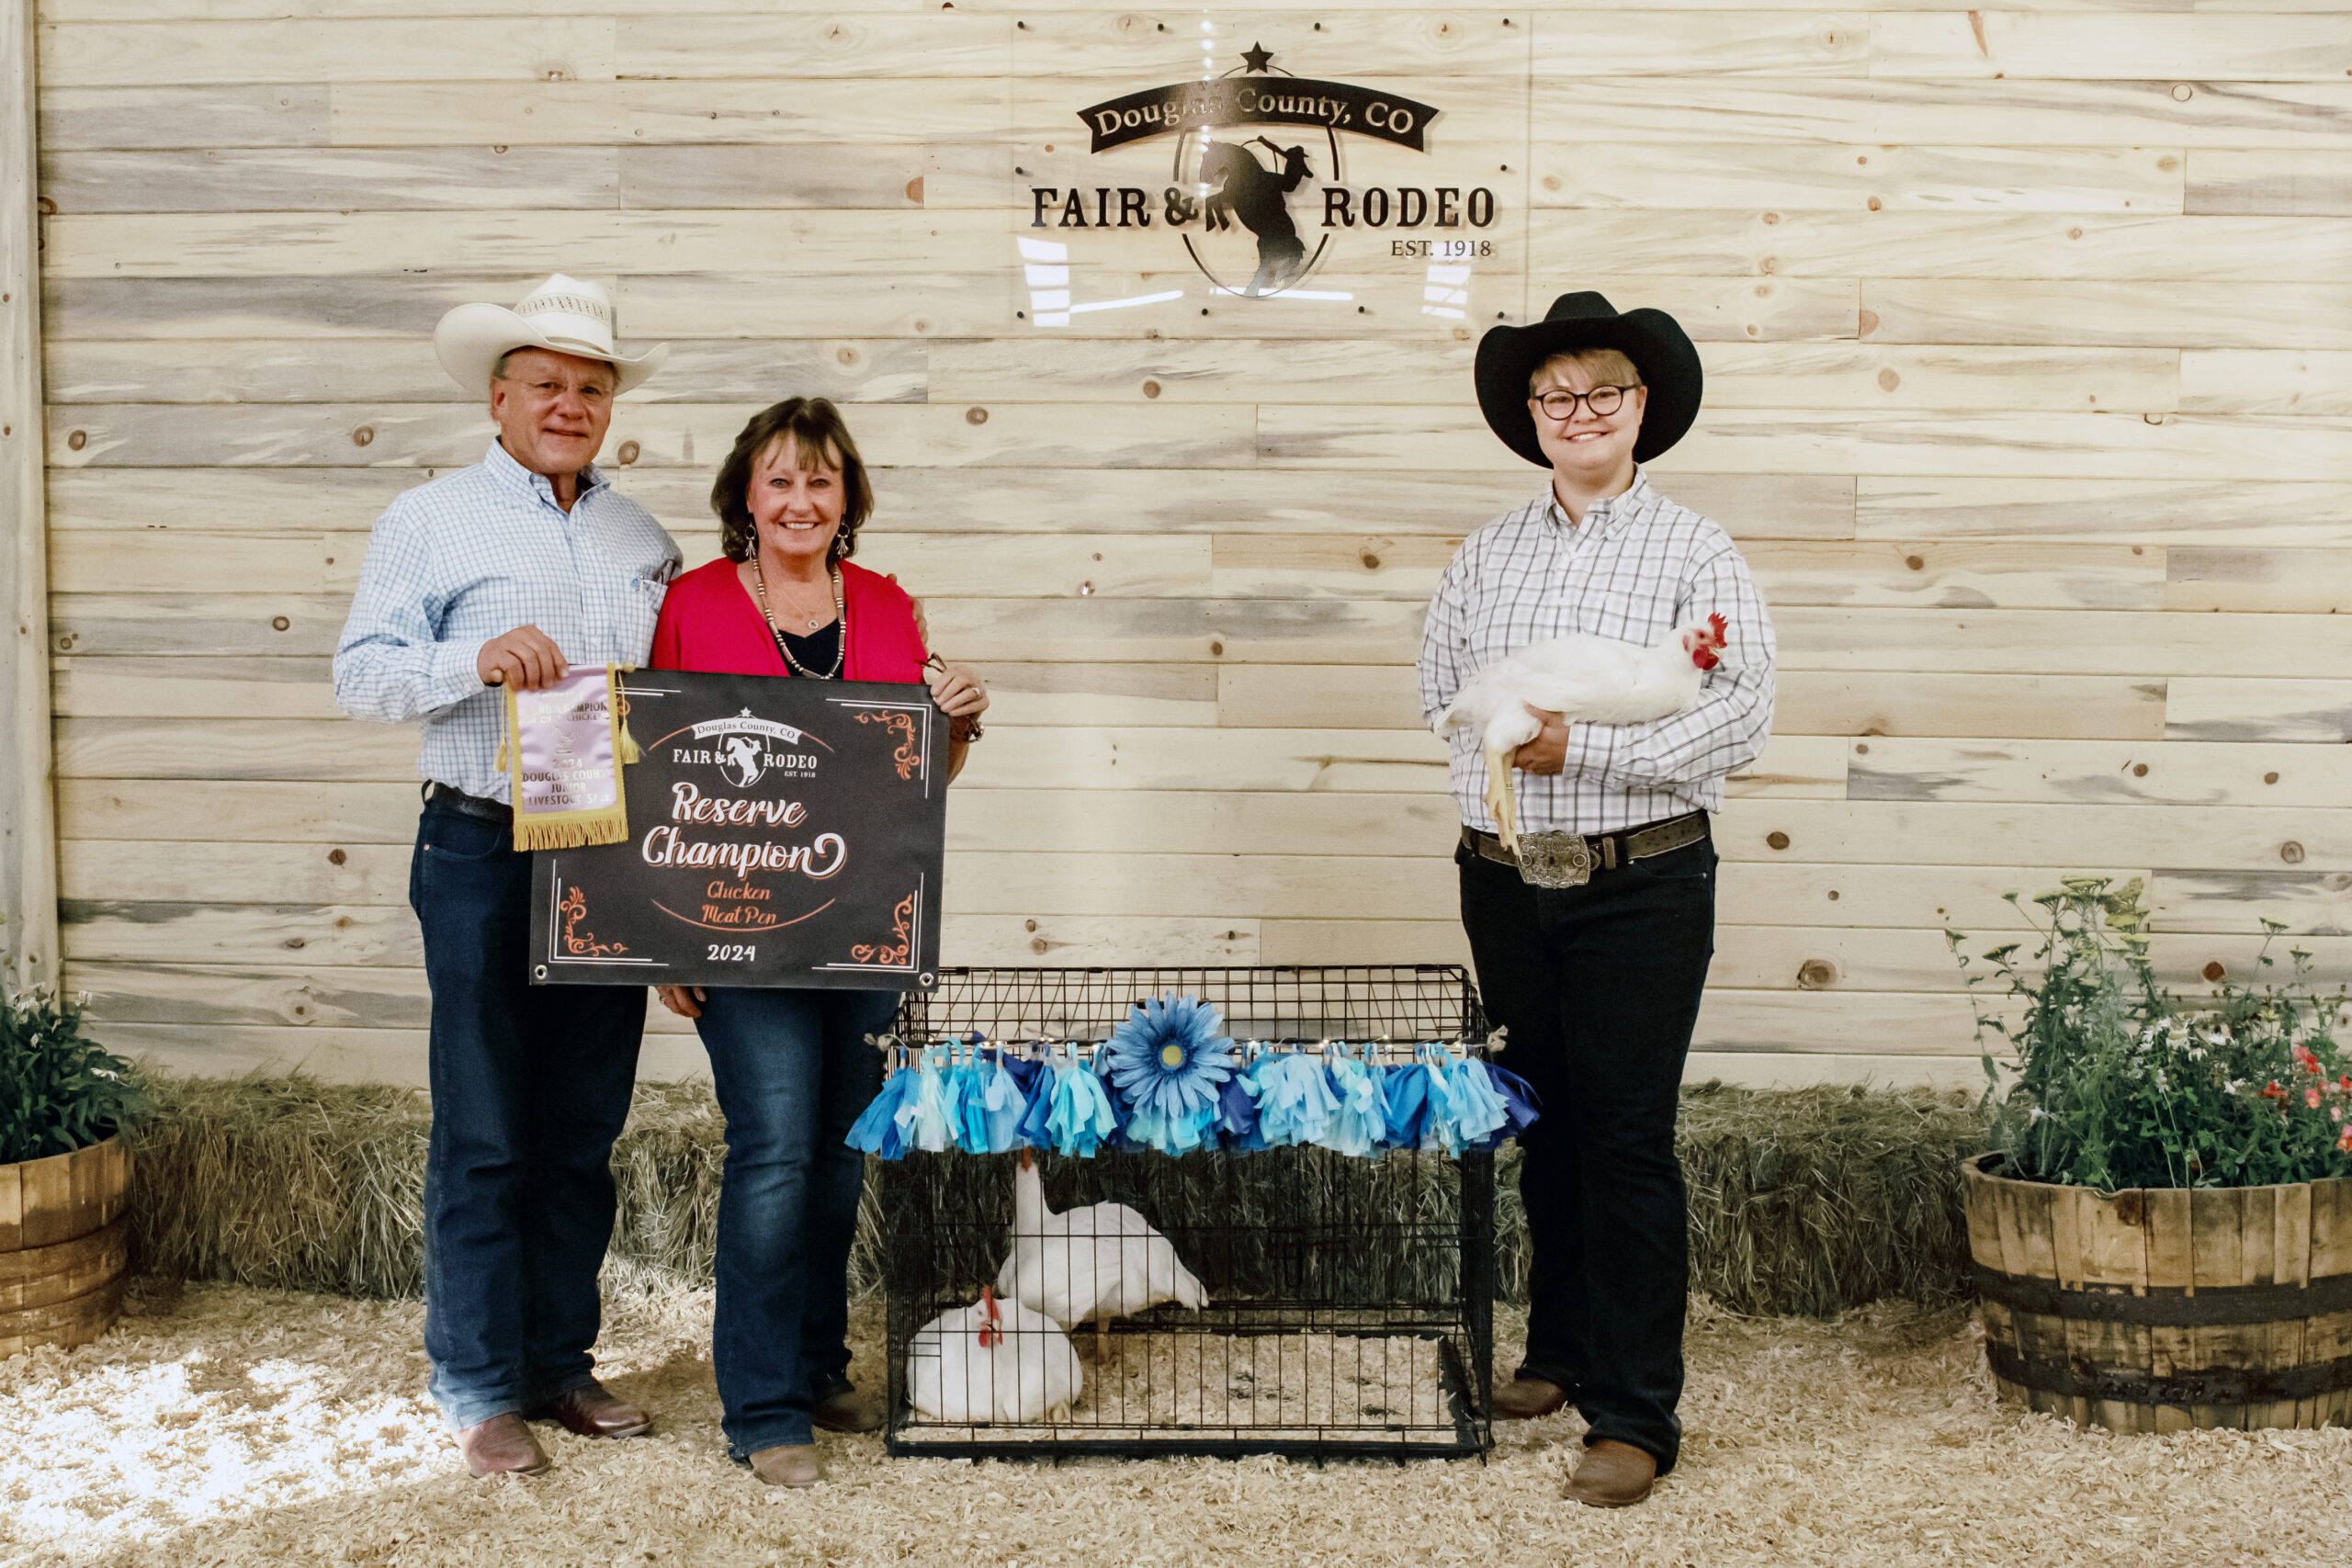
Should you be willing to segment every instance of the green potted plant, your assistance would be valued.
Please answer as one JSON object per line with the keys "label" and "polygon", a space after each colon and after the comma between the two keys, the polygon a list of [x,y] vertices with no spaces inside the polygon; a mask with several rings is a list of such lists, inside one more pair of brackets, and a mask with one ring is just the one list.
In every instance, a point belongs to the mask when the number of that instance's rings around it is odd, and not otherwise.
{"label": "green potted plant", "polygon": [[118,1316],[128,1260],[128,1200],[130,1161],[120,1129],[136,1104],[137,1091],[125,1063],[84,1034],[81,1011],[50,987],[0,987],[0,1356],[41,1344],[78,1345],[100,1337]]}
{"label": "green potted plant", "polygon": [[1963,1163],[1967,1217],[1991,1367],[2004,1392],[2082,1423],[2133,1432],[2202,1427],[2316,1427],[2352,1418],[2352,1362],[2338,1354],[2352,1319],[2352,1077],[2335,1036],[2346,1000],[2312,987],[2309,954],[2297,949],[2283,980],[2266,943],[2253,984],[2224,976],[2212,996],[2183,999],[2159,984],[2152,966],[2141,883],[2077,876],[2038,898],[2040,944],[2008,943],[1981,955],[1990,969],[1977,972],[1957,931],[1948,937],[1977,996],[1992,1149]]}

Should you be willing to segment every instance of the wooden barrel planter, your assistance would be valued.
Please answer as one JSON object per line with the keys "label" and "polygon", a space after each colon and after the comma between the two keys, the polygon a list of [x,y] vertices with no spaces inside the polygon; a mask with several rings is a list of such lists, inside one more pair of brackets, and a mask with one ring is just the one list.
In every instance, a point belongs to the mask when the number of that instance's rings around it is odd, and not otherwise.
{"label": "wooden barrel planter", "polygon": [[128,1198],[131,1160],[119,1135],[70,1154],[0,1167],[0,1358],[40,1345],[77,1346],[99,1338],[119,1318],[128,1261]]}
{"label": "wooden barrel planter", "polygon": [[2352,1423],[2352,1179],[2233,1189],[2126,1190],[2113,1194],[1999,1176],[2000,1154],[1963,1161],[1967,1224],[1991,1369],[2002,1393],[2040,1410],[2120,1432],[2165,1432],[2194,1427],[2314,1427]]}

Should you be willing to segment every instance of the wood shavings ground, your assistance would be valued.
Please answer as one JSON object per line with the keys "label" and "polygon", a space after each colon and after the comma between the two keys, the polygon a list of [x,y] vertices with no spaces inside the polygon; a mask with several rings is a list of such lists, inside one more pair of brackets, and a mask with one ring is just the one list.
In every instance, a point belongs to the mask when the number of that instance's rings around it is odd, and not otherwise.
{"label": "wood shavings ground", "polygon": [[[1467,1445],[1453,1419],[1438,1343],[1408,1334],[1344,1335],[1311,1332],[1256,1335],[1140,1332],[1116,1333],[1101,1341],[1083,1326],[1072,1337],[1082,1355],[1107,1345],[1105,1358],[1085,1370],[1085,1385],[1066,1423],[985,1428],[919,1418],[903,1434],[910,1441],[991,1442],[1013,1438],[1143,1439],[1178,1427],[1186,1438],[1396,1443]],[[1030,1366],[1043,1363],[1043,1353],[1032,1348],[1017,1358]]]}
{"label": "wood shavings ground", "polygon": [[[807,1494],[775,1493],[724,1459],[709,1365],[707,1292],[616,1299],[603,1351],[610,1382],[657,1410],[654,1437],[594,1444],[541,1426],[557,1468],[538,1478],[476,1483],[465,1476],[424,1395],[420,1307],[201,1285],[179,1293],[143,1287],[123,1325],[97,1346],[0,1359],[0,1564],[557,1563],[1431,1564],[2000,1565],[2341,1562],[2352,1526],[2352,1432],[2210,1432],[2120,1438],[1996,1404],[1968,1317],[1890,1307],[1828,1323],[1744,1320],[1694,1309],[1684,1464],[1642,1507],[1602,1513],[1562,1503],[1557,1493],[1581,1426],[1573,1415],[1502,1427],[1490,1461],[1309,1463],[1270,1460],[1010,1463],[886,1460],[878,1438],[823,1438],[835,1480]],[[869,1302],[857,1315],[861,1377],[874,1374],[879,1314]]]}

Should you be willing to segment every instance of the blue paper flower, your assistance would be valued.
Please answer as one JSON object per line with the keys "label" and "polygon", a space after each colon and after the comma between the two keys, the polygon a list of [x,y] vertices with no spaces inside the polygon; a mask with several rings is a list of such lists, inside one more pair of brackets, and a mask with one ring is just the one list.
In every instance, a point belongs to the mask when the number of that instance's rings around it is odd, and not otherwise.
{"label": "blue paper flower", "polygon": [[1198,1145],[1216,1114],[1222,1085],[1231,1077],[1236,1066],[1232,1041],[1221,1035],[1222,1017],[1194,997],[1170,995],[1135,1006],[1102,1049],[1111,1078],[1148,1141],[1172,1153]]}

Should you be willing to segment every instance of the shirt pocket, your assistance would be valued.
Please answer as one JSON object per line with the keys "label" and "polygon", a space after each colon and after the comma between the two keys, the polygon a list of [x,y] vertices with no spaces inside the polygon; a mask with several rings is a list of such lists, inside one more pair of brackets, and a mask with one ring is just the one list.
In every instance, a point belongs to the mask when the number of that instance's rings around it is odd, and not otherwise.
{"label": "shirt pocket", "polygon": [[622,661],[641,667],[650,655],[661,608],[666,596],[668,584],[650,577],[634,576],[628,579],[619,614],[616,637],[624,656]]}

